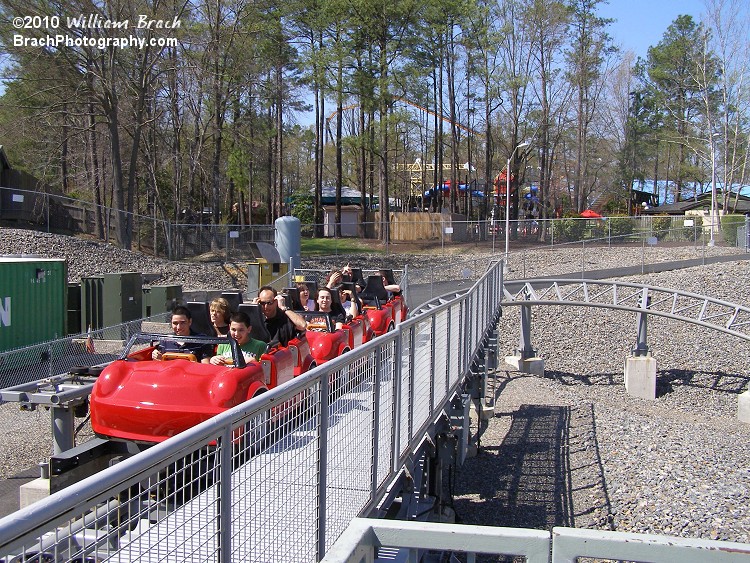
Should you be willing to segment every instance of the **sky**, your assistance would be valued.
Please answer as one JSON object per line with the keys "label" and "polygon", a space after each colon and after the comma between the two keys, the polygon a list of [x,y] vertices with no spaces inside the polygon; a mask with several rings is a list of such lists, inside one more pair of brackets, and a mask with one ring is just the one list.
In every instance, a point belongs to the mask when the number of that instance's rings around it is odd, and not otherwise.
{"label": "sky", "polygon": [[609,0],[607,4],[601,3],[598,7],[598,12],[601,17],[617,20],[609,26],[609,31],[615,43],[624,51],[631,50],[638,56],[645,58],[649,47],[654,46],[660,42],[667,28],[680,15],[691,15],[696,22],[700,21],[701,14],[705,12],[704,0]]}
{"label": "sky", "polygon": [[[704,0],[604,0],[608,3],[602,3],[598,5],[599,16],[615,20],[609,27],[609,32],[617,46],[621,48],[623,52],[632,51],[638,56],[645,58],[649,47],[657,45],[662,39],[665,32],[671,23],[680,15],[686,14],[691,15],[696,22],[700,21],[702,15],[705,11]],[[297,118],[299,123],[304,126],[308,126],[314,121],[314,115],[311,111],[309,114],[298,114]]]}

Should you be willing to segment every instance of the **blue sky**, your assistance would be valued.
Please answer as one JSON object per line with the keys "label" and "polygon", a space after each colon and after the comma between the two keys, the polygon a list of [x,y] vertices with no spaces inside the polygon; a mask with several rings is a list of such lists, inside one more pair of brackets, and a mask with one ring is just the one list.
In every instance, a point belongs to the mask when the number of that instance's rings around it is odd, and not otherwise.
{"label": "blue sky", "polygon": [[623,51],[631,50],[638,56],[645,58],[648,48],[657,44],[662,38],[669,25],[680,15],[686,14],[691,15],[696,22],[700,20],[705,8],[703,0],[609,0],[609,2],[600,4],[598,11],[600,16],[617,20],[610,25],[610,34],[617,45],[621,47]]}

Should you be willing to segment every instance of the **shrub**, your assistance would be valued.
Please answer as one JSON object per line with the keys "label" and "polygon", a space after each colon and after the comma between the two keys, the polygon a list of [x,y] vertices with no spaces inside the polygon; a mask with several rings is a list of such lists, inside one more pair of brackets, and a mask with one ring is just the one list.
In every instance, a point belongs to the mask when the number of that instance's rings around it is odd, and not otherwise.
{"label": "shrub", "polygon": [[703,221],[701,216],[695,216],[691,215],[689,216],[685,216],[685,220],[692,219],[695,225],[691,226],[683,226],[683,234],[684,238],[690,241],[695,241],[700,235],[702,231],[702,227]]}
{"label": "shrub", "polygon": [[664,240],[668,236],[671,226],[672,220],[670,216],[662,215],[653,217],[652,224],[653,236],[656,236],[659,241]]}
{"label": "shrub", "polygon": [[632,218],[625,216],[620,216],[618,217],[613,217],[609,218],[609,233],[612,238],[619,242],[625,242],[627,235],[631,235],[635,229],[635,222]]}
{"label": "shrub", "polygon": [[605,239],[608,237],[609,233],[608,221],[604,220],[595,220],[593,225],[592,225],[590,230],[592,239]]}
{"label": "shrub", "polygon": [[733,246],[737,244],[737,228],[745,225],[745,215],[731,214],[729,215],[720,216],[721,231],[725,242]]}
{"label": "shrub", "polygon": [[580,218],[576,219],[571,217],[557,220],[554,223],[554,237],[556,241],[565,242],[570,242],[582,240],[586,226],[586,221]]}

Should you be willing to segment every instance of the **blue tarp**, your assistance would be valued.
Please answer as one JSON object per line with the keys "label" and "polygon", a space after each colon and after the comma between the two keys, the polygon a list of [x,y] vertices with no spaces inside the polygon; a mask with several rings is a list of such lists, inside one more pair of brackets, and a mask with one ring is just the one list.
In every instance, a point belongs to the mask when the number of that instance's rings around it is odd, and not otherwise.
{"label": "blue tarp", "polygon": [[[424,192],[424,197],[429,198],[434,196],[438,190],[437,188],[432,188]],[[478,198],[484,198],[485,194],[479,190],[471,190],[471,196]],[[442,190],[444,196],[449,196],[451,188],[449,184],[444,184]],[[459,184],[458,187],[459,192],[465,193],[467,188],[465,184]]]}

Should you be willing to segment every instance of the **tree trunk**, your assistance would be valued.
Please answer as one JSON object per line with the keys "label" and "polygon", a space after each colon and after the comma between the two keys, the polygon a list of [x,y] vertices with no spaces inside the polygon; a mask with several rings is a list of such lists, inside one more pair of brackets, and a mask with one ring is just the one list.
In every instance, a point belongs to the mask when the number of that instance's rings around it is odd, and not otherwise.
{"label": "tree trunk", "polygon": [[336,197],[335,226],[335,236],[338,238],[342,236],[341,228],[342,214],[342,207],[341,203],[343,183],[343,148],[342,146],[343,136],[343,63],[340,59],[337,62],[337,101],[336,124]]}

